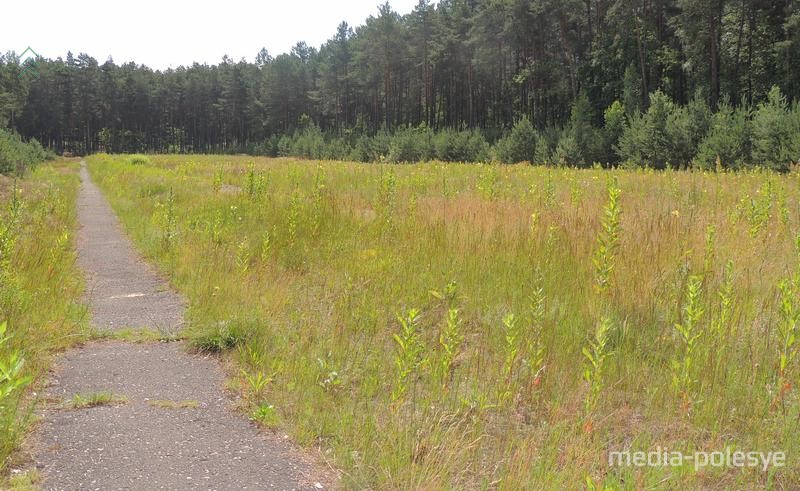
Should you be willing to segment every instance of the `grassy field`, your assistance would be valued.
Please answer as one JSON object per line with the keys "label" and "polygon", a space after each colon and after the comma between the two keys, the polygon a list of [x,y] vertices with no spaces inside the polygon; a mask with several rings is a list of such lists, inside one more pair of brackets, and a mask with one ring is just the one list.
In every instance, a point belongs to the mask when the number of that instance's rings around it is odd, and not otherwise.
{"label": "grassy field", "polygon": [[[376,165],[216,156],[96,156],[88,158],[90,171],[140,248],[190,300],[188,338],[200,349],[223,352],[236,366],[230,385],[244,395],[251,418],[268,427],[282,427],[303,445],[321,447],[349,488],[659,488],[792,488],[800,485],[798,368],[800,174],[720,173],[585,170],[456,164]],[[740,450],[786,452],[786,467],[752,468],[610,466],[609,451],[658,449],[683,452]]]}
{"label": "grassy field", "polygon": [[85,335],[85,309],[80,302],[83,287],[82,278],[75,267],[75,202],[79,183],[77,162],[61,161],[39,166],[18,182],[0,174],[0,323],[0,487],[6,486],[2,479],[9,455],[19,442],[29,424],[41,378],[49,364],[51,353],[74,344]]}

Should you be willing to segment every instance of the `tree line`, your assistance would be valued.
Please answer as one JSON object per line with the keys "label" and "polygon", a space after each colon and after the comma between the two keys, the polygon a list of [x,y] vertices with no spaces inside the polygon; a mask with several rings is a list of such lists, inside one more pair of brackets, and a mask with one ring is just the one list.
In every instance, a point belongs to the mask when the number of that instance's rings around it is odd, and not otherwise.
{"label": "tree line", "polygon": [[[300,41],[291,51],[274,57],[263,48],[251,62],[224,57],[220,63],[156,70],[133,63],[116,65],[111,58],[101,63],[87,54],[39,60],[40,78],[18,77],[19,59],[12,51],[0,56],[0,127],[7,127],[58,152],[238,152],[366,159],[421,157],[509,160],[528,153],[513,149],[512,140],[529,133],[532,159],[578,163],[656,160],[650,165],[686,165],[694,160],[707,133],[720,124],[740,123],[749,128],[760,103],[783,106],[789,122],[782,122],[791,134],[793,105],[800,97],[800,80],[794,67],[800,66],[800,0],[441,0],[435,4],[422,0],[410,14],[400,15],[386,3],[357,28],[341,23],[332,38],[317,49]],[[740,165],[752,161],[752,143],[748,133],[745,148],[734,157]],[[676,142],[667,142],[653,130],[669,120]],[[699,123],[702,127],[675,129],[674,125]],[[422,133],[423,146],[415,149]]]}

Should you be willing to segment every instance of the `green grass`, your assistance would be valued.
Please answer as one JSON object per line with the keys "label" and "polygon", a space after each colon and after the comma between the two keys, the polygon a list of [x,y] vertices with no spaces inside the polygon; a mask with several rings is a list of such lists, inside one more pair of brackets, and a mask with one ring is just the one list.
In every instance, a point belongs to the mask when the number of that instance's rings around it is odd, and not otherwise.
{"label": "green grass", "polygon": [[72,345],[85,337],[86,308],[79,302],[84,286],[75,265],[75,204],[79,182],[77,163],[61,161],[39,166],[17,182],[0,174],[0,323],[8,326],[0,336],[0,486],[11,453],[19,443],[29,423],[42,375],[46,373],[52,353]]}
{"label": "green grass", "polygon": [[128,402],[127,396],[115,394],[110,391],[100,391],[96,392],[83,394],[75,394],[68,403],[66,407],[70,409],[82,409],[100,406],[124,404]]}
{"label": "green grass", "polygon": [[[399,166],[211,156],[150,156],[150,164],[130,165],[125,158],[100,155],[89,158],[89,168],[138,246],[190,300],[186,335],[197,348],[222,353],[239,365],[231,385],[242,391],[253,419],[288,430],[300,444],[327,448],[347,488],[573,488],[581,484],[619,488],[788,488],[800,485],[797,344],[790,342],[800,323],[800,258],[795,242],[800,228],[800,175],[759,172],[720,174],[692,172],[612,171],[431,163]],[[738,449],[787,452],[787,467],[770,470],[608,466],[609,450],[650,450],[658,447],[679,451]]]}
{"label": "green grass", "polygon": [[184,400],[180,401],[166,400],[149,400],[148,403],[151,406],[162,409],[196,409],[199,405],[198,401],[194,400]]}
{"label": "green grass", "polygon": [[94,340],[113,340],[134,343],[171,342],[180,340],[181,338],[179,334],[170,333],[159,330],[148,328],[126,328],[113,331],[104,329],[92,329],[87,338]]}

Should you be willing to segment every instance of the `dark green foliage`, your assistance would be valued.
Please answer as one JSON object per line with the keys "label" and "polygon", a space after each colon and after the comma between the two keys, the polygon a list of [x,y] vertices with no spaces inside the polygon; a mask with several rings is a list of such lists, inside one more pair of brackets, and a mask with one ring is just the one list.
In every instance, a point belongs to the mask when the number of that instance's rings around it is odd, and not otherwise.
{"label": "dark green foliage", "polygon": [[690,165],[700,142],[707,133],[711,115],[710,108],[700,99],[693,99],[687,106],[673,106],[667,120],[666,130],[668,141],[668,152],[665,157],[668,163],[675,167],[685,168]]}
{"label": "dark green foliage", "polygon": [[309,123],[306,127],[295,131],[290,135],[274,136],[267,139],[260,145],[255,146],[254,153],[269,156],[287,156],[314,159],[342,160],[350,158],[351,146],[343,139],[325,135],[317,125]]}
{"label": "dark green foliage", "polygon": [[17,135],[0,128],[0,174],[10,174],[18,171],[22,171],[43,161],[53,157],[52,153],[46,151],[36,139],[32,139],[26,142]]}
{"label": "dark green foliage", "polygon": [[607,164],[615,163],[619,161],[619,156],[617,152],[617,145],[625,129],[626,122],[625,109],[619,101],[614,101],[604,112],[604,125],[602,135],[602,155],[600,162]]}
{"label": "dark green foliage", "polygon": [[389,153],[390,141],[390,136],[385,132],[380,132],[373,137],[363,136],[358,138],[350,154],[352,160],[363,162],[378,162],[386,159]]}
{"label": "dark green foliage", "polygon": [[392,162],[415,162],[429,160],[433,157],[434,150],[431,131],[424,127],[418,128],[404,128],[397,131],[392,136],[390,141],[388,159]]}
{"label": "dark green foliage", "polygon": [[312,124],[307,127],[299,130],[295,134],[293,140],[289,146],[284,155],[289,156],[295,156],[315,159],[323,158],[325,151],[325,141],[322,133],[318,126]]}
{"label": "dark green foliage", "polygon": [[268,138],[261,144],[253,147],[255,153],[268,156],[290,156],[311,159],[350,160],[362,162],[415,162],[435,159],[450,162],[482,162],[488,160],[490,146],[480,132],[467,130],[459,132],[448,130],[435,132],[425,127],[400,129],[392,133],[380,132],[373,136],[363,135],[356,137],[325,135],[318,126],[312,124],[289,135]]}
{"label": "dark green foliage", "polygon": [[583,152],[573,132],[566,130],[560,138],[551,159],[558,165],[567,166],[584,166],[584,161]]}
{"label": "dark green foliage", "polygon": [[543,130],[537,134],[537,139],[534,154],[534,163],[544,165],[553,165],[558,163],[555,157],[555,150],[563,134],[563,130],[554,127],[550,127]]}
{"label": "dark green foliage", "polygon": [[495,153],[495,158],[501,162],[507,163],[528,162],[534,162],[537,137],[537,133],[528,118],[523,117],[514,126],[509,135],[499,140],[496,144],[494,149]]}
{"label": "dark green foliage", "polygon": [[794,136],[791,143],[791,156],[794,163],[796,164],[800,163],[800,103],[795,102],[792,112],[793,126],[794,130],[793,131]]}
{"label": "dark green foliage", "polygon": [[647,112],[641,115],[633,115],[629,124],[625,129],[619,141],[619,149],[621,157],[630,164],[642,167],[650,166],[659,169],[665,168],[670,159],[671,146],[667,131],[667,125],[675,105],[661,91],[657,91],[649,97],[651,104]]}
{"label": "dark green foliage", "polygon": [[545,165],[553,163],[553,154],[551,142],[544,134],[537,140],[534,155],[534,164],[538,164]]}
{"label": "dark green foliage", "polygon": [[557,161],[568,165],[589,166],[601,158],[602,144],[600,131],[593,125],[594,113],[591,103],[585,94],[581,94],[572,106],[569,127],[566,133],[561,139],[556,149]]}
{"label": "dark green foliage", "polygon": [[632,115],[636,115],[640,113],[643,106],[643,95],[641,91],[642,83],[635,64],[630,64],[625,68],[623,83],[623,91],[622,96],[625,109]]}
{"label": "dark green foliage", "polygon": [[482,134],[477,131],[462,131],[458,132],[451,130],[445,130],[436,134],[433,138],[436,158],[441,161],[456,162],[483,162],[488,160],[489,152],[489,146]]}
{"label": "dark green foliage", "polygon": [[424,127],[400,129],[393,133],[381,132],[372,137],[364,135],[355,138],[339,137],[332,135],[324,135],[315,124],[289,135],[270,138],[254,148],[256,153],[269,156],[290,156],[313,159],[352,160],[362,162],[415,162],[435,159],[448,162],[482,162],[487,160],[490,146],[480,132],[467,130],[459,132],[446,130],[436,133]]}
{"label": "dark green foliage", "polygon": [[797,146],[797,136],[800,131],[797,121],[796,110],[791,112],[785,98],[778,87],[773,87],[769,92],[767,101],[759,104],[754,114],[752,122],[752,158],[755,163],[777,170],[786,170],[789,165],[798,161]]}
{"label": "dark green foliage", "polygon": [[650,95],[650,106],[644,114],[632,116],[629,124],[624,126],[618,147],[620,155],[627,163],[637,166],[646,166],[662,169],[667,167],[684,168],[690,165],[696,152],[697,146],[707,132],[711,114],[706,104],[699,99],[695,99],[685,106],[675,105],[661,90]]}
{"label": "dark green foliage", "polygon": [[717,159],[722,167],[732,169],[741,168],[750,164],[750,113],[744,108],[735,108],[723,101],[716,113],[712,116],[709,131],[707,135],[700,144],[694,162],[695,166],[707,170],[716,169]]}

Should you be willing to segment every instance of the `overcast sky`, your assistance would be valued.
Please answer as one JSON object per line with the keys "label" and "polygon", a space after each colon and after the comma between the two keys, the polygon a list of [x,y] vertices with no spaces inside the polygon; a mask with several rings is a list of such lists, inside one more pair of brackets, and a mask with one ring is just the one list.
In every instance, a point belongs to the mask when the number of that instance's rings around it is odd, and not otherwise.
{"label": "overcast sky", "polygon": [[[237,61],[242,57],[253,62],[259,50],[265,46],[272,56],[289,51],[296,42],[303,41],[317,48],[334,34],[338,24],[343,20],[354,27],[363,23],[368,16],[376,15],[381,0],[228,0],[213,2],[198,0],[135,0],[126,2],[82,0],[2,0],[3,27],[0,31],[0,52],[13,51],[20,55],[28,46],[46,58],[66,57],[67,51],[88,53],[102,63],[111,55],[117,64],[132,61],[160,69],[199,62],[218,63],[225,54]],[[412,11],[419,0],[390,0],[392,7],[402,15]]]}

